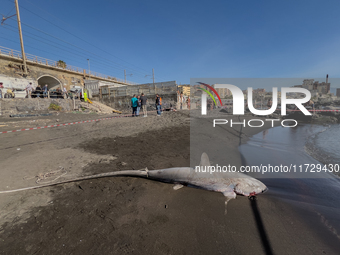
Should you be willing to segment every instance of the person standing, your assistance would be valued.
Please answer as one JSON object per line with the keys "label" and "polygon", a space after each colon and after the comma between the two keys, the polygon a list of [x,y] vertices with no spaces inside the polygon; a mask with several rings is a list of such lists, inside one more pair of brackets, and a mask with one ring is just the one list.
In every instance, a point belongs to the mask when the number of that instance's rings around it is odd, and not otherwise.
{"label": "person standing", "polygon": [[147,117],[147,104],[146,106],[147,102],[147,98],[144,94],[143,92],[141,95],[141,106],[143,111],[144,117]]}
{"label": "person standing", "polygon": [[2,94],[3,84],[4,83],[0,82],[0,98],[2,98]]}
{"label": "person standing", "polygon": [[48,86],[46,83],[43,89],[43,94],[44,98],[46,98],[48,93]]}
{"label": "person standing", "polygon": [[85,89],[83,94],[84,96],[84,100],[86,103],[88,98],[87,95],[87,90]]}
{"label": "person standing", "polygon": [[65,86],[63,88],[64,99],[68,98],[67,94],[67,90]]}
{"label": "person standing", "polygon": [[27,98],[31,98],[31,94],[33,90],[32,83],[31,82],[26,86],[25,91],[26,89]]}
{"label": "person standing", "polygon": [[137,97],[137,105],[136,116],[139,116],[139,114],[141,107],[141,100],[139,94]]}
{"label": "person standing", "polygon": [[137,109],[138,103],[138,99],[137,99],[135,94],[134,94],[131,100],[131,105],[133,110],[132,115],[133,118],[134,116],[135,118]]}
{"label": "person standing", "polygon": [[37,98],[39,98],[42,90],[39,84],[36,88],[36,94]]}
{"label": "person standing", "polygon": [[181,92],[180,95],[180,110],[184,109],[183,108],[184,99],[183,92]]}
{"label": "person standing", "polygon": [[162,104],[161,99],[157,93],[156,97],[156,101],[155,104],[156,102],[157,116],[161,116],[161,106]]}

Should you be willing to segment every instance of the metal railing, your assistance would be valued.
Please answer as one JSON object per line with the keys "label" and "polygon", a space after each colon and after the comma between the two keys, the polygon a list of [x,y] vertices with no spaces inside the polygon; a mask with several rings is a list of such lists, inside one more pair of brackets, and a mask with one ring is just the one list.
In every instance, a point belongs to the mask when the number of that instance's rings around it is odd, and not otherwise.
{"label": "metal railing", "polygon": [[[66,64],[68,65],[63,66],[63,64],[56,61],[44,58],[30,54],[25,53],[26,59],[27,61],[32,63],[36,63],[52,67],[61,69],[62,70],[66,70],[83,74],[85,73],[90,76],[93,77],[101,78],[109,80],[116,81],[132,85],[136,85],[137,83],[122,80],[115,77],[106,75],[96,72],[92,72],[85,69],[73,66]],[[15,50],[1,46],[0,47],[0,55],[4,55],[22,60],[22,55],[20,51]]]}
{"label": "metal railing", "polygon": [[134,94],[138,95],[139,94],[143,93],[147,96],[154,95],[158,93],[164,95],[173,95],[177,94],[177,86],[173,81],[172,85],[170,82],[166,82],[163,84],[146,84],[131,86],[114,87],[104,86],[101,87],[101,93],[103,97],[108,97],[113,96],[111,97],[120,96],[131,96]]}

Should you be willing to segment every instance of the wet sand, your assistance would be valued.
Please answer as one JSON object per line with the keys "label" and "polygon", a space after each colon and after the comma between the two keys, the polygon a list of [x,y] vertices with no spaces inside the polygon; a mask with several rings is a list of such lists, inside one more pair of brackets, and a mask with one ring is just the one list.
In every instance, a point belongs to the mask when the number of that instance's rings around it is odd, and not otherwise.
{"label": "wet sand", "polygon": [[[185,187],[177,191],[173,190],[173,185],[138,178],[124,177],[113,178],[109,177],[60,185],[53,187],[8,194],[0,194],[1,227],[0,232],[0,254],[338,254],[339,241],[333,233],[322,237],[318,232],[322,226],[320,216],[304,219],[304,208],[296,209],[291,202],[277,199],[271,190],[254,200],[239,196],[228,203],[228,214],[224,214],[224,198],[222,194]],[[190,165],[190,134],[189,117],[187,112],[167,112],[162,117],[150,116],[143,118],[124,118],[64,127],[1,135],[0,154],[2,177],[0,181],[1,190],[35,185],[34,176],[42,172],[57,170],[61,166],[68,171],[64,178],[127,169],[155,169]],[[227,132],[224,137],[229,143],[225,148],[229,161],[236,165],[242,164],[242,158],[238,150],[239,143],[246,141],[248,137],[264,129],[243,129],[241,136],[237,130],[223,127]],[[58,115],[59,123],[63,123],[73,119],[75,114]],[[80,119],[93,119],[90,115],[76,116]],[[21,123],[25,127],[29,123]]]}

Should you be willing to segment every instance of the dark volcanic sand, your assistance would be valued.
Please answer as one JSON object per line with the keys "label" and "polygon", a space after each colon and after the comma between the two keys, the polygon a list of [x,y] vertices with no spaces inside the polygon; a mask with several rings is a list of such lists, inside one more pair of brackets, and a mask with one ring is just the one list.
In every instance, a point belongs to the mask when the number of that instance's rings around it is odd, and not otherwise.
{"label": "dark volcanic sand", "polygon": [[[134,178],[105,178],[62,185],[52,188],[53,202],[48,206],[35,208],[26,224],[10,227],[10,224],[5,224],[1,253],[6,254],[61,254],[115,254],[130,253],[145,250],[146,253],[153,252],[167,253],[172,250],[167,242],[159,240],[165,224],[171,224],[168,213],[173,199],[157,197],[159,193],[172,193],[171,186],[147,180]],[[138,169],[142,166],[147,166],[151,169],[178,166],[187,166],[189,161],[189,127],[185,126],[145,132],[133,137],[104,138],[84,143],[79,146],[92,153],[116,155],[119,160],[115,160],[110,164],[93,164],[87,167],[86,172],[97,173],[112,171],[117,168],[122,169]],[[125,166],[123,162],[128,162]]]}
{"label": "dark volcanic sand", "polygon": [[[286,203],[275,198],[275,194],[268,192],[261,195],[255,202],[240,196],[228,204],[228,215],[224,214],[224,198],[222,194],[185,187],[174,192],[171,184],[161,183],[140,178],[122,177],[104,178],[66,184],[44,189],[33,190],[7,195],[1,194],[0,199],[7,199],[1,208],[1,215],[6,215],[6,222],[0,230],[0,254],[273,254],[337,254],[337,250],[333,250],[319,237],[313,224],[320,225],[319,218],[307,224],[303,219],[303,211],[299,214]],[[127,169],[138,169],[146,167],[153,169],[189,165],[189,128],[186,115],[181,113],[170,113],[161,117],[134,118],[88,124],[81,126],[41,131],[39,139],[45,136],[49,139],[54,135],[67,137],[54,140],[55,145],[47,146],[45,142],[29,144],[30,140],[37,139],[32,135],[38,132],[16,134],[4,137],[2,141],[12,141],[14,149],[21,143],[21,155],[27,155],[42,146],[54,151],[51,160],[64,150],[68,152],[73,147],[72,153],[78,152],[92,159],[84,168],[77,170],[87,174],[92,174]],[[26,219],[21,212],[34,197],[41,198],[49,197],[48,202],[43,205],[30,207],[28,211],[29,215]],[[12,151],[9,146],[1,148],[4,165],[9,164]],[[237,145],[239,137],[234,134],[235,130],[230,130],[225,136]],[[230,146],[227,155],[237,155],[237,146]],[[34,171],[34,164],[26,164],[25,171]],[[74,132],[84,134],[79,138]],[[107,158],[100,159],[104,153]]]}

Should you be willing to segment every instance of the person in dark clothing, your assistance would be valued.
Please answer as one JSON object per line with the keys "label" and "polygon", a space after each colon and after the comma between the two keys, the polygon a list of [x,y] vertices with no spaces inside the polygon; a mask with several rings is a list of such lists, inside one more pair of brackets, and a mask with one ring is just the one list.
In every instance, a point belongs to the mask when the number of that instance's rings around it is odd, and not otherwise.
{"label": "person in dark clothing", "polygon": [[46,83],[43,89],[43,94],[44,98],[47,98],[48,96],[48,86]]}
{"label": "person in dark clothing", "polygon": [[147,105],[146,107],[147,102],[147,98],[144,94],[143,92],[141,95],[141,106],[143,111],[144,117],[147,117]]}
{"label": "person in dark clothing", "polygon": [[41,87],[40,86],[39,84],[36,88],[35,93],[37,97],[38,98],[39,98],[42,91]]}
{"label": "person in dark clothing", "polygon": [[2,90],[4,87],[3,88],[3,84],[4,83],[0,82],[0,98],[2,98]]}
{"label": "person in dark clothing", "polygon": [[157,93],[156,97],[156,101],[155,104],[156,102],[157,116],[161,116],[161,106],[162,104],[161,99]]}

